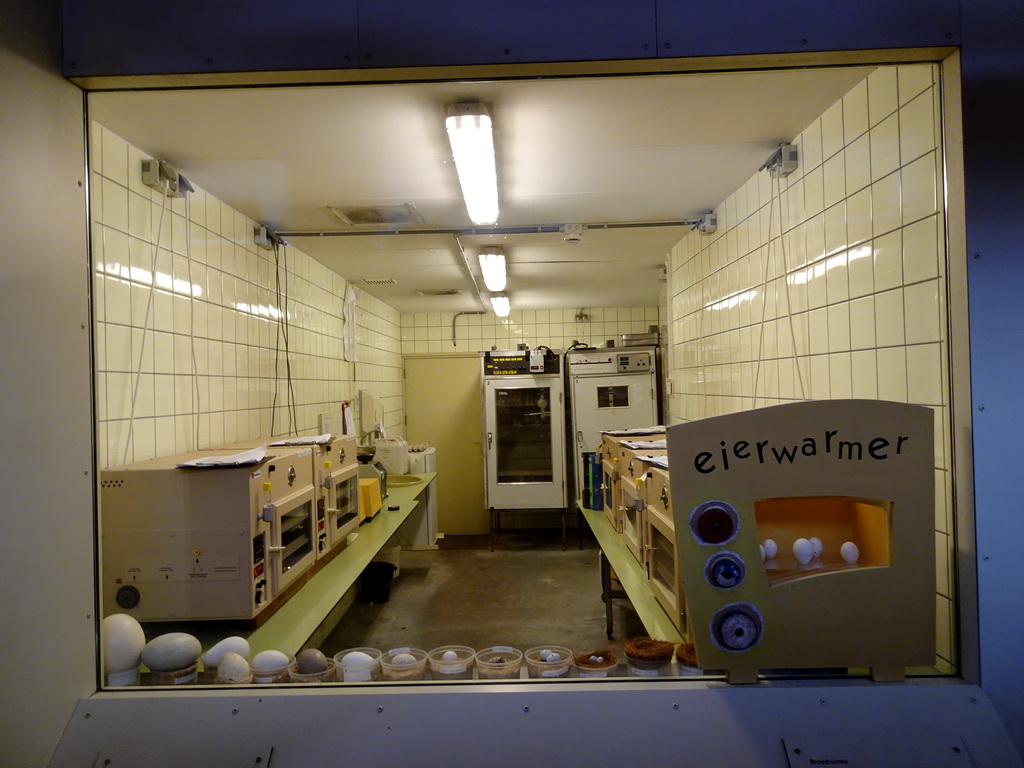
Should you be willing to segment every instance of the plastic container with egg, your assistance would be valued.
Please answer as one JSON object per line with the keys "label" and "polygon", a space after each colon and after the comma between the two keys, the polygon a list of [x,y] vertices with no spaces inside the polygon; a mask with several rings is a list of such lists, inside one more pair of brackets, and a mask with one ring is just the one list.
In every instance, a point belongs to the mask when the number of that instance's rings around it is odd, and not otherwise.
{"label": "plastic container with egg", "polygon": [[523,657],[523,652],[509,646],[493,646],[477,652],[475,659],[478,679],[515,679],[520,677],[520,670]]}
{"label": "plastic container with egg", "polygon": [[247,660],[239,654],[228,651],[222,656],[216,669],[214,682],[218,685],[243,685],[252,683],[253,677],[251,668]]}
{"label": "plastic container with egg", "polygon": [[619,659],[610,647],[596,652],[584,652],[574,655],[574,664],[579,678],[605,678],[613,675],[619,664]]}
{"label": "plastic container with egg", "polygon": [[468,646],[454,645],[446,645],[431,650],[428,655],[428,663],[433,679],[442,680],[455,680],[472,679],[475,662],[476,651]]}
{"label": "plastic container with egg", "polygon": [[252,684],[274,684],[287,683],[291,681],[289,668],[295,661],[295,657],[276,650],[264,650],[255,655],[250,664],[253,676]]}
{"label": "plastic container with egg", "polygon": [[336,677],[336,671],[335,662],[327,657],[317,649],[308,648],[299,652],[294,663],[289,668],[289,675],[292,683],[321,683],[334,681]]}
{"label": "plastic container with egg", "polygon": [[378,680],[380,675],[380,660],[383,653],[378,649],[366,647],[358,647],[345,650],[335,655],[334,660],[336,665],[338,681],[351,683],[356,682],[368,682]]}
{"label": "plastic container with egg", "polygon": [[567,677],[573,661],[572,651],[565,647],[552,645],[535,647],[526,651],[525,656],[529,678],[544,678]]}
{"label": "plastic container with egg", "polygon": [[401,681],[422,680],[425,675],[428,653],[421,649],[404,647],[390,650],[381,655],[380,662],[382,679],[389,681]]}

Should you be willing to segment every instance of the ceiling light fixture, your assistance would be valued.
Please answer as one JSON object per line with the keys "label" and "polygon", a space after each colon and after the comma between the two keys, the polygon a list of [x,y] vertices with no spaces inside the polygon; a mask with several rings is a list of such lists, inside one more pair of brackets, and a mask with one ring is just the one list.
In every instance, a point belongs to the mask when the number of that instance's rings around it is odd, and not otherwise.
{"label": "ceiling light fixture", "polygon": [[488,290],[492,292],[502,292],[506,286],[506,267],[505,256],[501,248],[491,247],[482,250],[479,254],[479,262],[485,284]]}
{"label": "ceiling light fixture", "polygon": [[498,213],[497,183],[491,118],[485,105],[478,103],[457,103],[449,108],[445,122],[463,195],[469,216],[473,223],[478,225],[493,224],[497,221]]}
{"label": "ceiling light fixture", "polygon": [[510,305],[508,296],[499,292],[491,296],[490,299],[495,315],[499,317],[507,317],[510,312]]}

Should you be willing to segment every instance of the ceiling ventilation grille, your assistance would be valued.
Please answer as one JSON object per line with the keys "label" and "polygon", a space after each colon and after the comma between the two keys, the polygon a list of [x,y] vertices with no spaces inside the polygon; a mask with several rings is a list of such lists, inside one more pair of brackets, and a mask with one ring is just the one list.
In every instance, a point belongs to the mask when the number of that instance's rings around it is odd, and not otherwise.
{"label": "ceiling ventilation grille", "polygon": [[329,210],[338,218],[346,224],[352,226],[400,226],[416,224],[422,224],[424,220],[413,205],[403,204],[399,205],[365,206],[328,206]]}
{"label": "ceiling ventilation grille", "polygon": [[388,285],[396,285],[398,281],[393,278],[363,278],[362,282],[367,285],[383,286]]}

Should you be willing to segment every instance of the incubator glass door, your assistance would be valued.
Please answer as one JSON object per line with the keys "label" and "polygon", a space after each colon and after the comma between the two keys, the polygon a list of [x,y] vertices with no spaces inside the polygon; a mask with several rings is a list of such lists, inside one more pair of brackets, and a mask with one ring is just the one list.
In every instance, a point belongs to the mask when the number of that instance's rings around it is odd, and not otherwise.
{"label": "incubator glass door", "polygon": [[526,377],[514,380],[485,381],[486,439],[489,506],[505,509],[526,508],[564,508],[564,423],[560,379]]}

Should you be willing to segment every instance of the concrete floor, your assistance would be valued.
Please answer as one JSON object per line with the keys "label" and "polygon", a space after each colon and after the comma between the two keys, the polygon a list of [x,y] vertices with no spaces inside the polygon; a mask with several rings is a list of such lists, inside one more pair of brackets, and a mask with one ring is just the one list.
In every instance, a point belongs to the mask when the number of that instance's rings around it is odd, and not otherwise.
{"label": "concrete floor", "polygon": [[613,600],[614,641],[607,639],[605,609],[602,601],[597,544],[588,532],[584,534],[583,549],[578,549],[578,531],[569,531],[568,549],[563,552],[559,530],[506,531],[495,537],[495,551],[490,551],[487,536],[464,536],[443,538],[440,550],[400,552],[400,573],[392,584],[388,602],[370,605],[358,600],[320,647],[328,657],[348,648],[366,646],[384,650],[405,646],[429,650],[447,644],[467,645],[477,650],[496,645],[509,645],[524,651],[535,646],[562,645],[580,653],[613,645],[622,659],[622,641],[647,633],[626,598]]}

